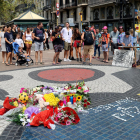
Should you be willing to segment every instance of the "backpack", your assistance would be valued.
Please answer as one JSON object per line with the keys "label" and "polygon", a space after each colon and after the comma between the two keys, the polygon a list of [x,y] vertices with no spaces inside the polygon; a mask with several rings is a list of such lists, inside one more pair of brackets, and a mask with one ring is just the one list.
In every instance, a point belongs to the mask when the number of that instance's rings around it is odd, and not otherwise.
{"label": "backpack", "polygon": [[86,31],[88,32],[85,32],[84,39],[85,39],[84,43],[87,45],[93,45],[94,41],[93,36],[92,38],[92,33],[90,31]]}

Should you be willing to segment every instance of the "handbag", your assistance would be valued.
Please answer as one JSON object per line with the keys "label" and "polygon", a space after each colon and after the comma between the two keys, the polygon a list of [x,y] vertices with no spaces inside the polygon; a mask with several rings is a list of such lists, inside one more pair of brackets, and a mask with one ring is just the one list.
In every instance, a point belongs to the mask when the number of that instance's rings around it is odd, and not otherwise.
{"label": "handbag", "polygon": [[79,47],[79,43],[77,43],[77,47]]}

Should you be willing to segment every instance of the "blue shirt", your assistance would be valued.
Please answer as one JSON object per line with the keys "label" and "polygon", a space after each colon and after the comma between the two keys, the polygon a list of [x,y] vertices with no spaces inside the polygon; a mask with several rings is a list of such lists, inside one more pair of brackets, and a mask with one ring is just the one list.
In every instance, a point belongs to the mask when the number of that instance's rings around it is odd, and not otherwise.
{"label": "blue shirt", "polygon": [[[5,32],[4,37],[4,38],[8,38],[7,39],[10,43],[13,42],[13,36],[12,32],[8,33],[9,32]],[[6,42],[6,46],[12,47],[12,44],[10,44],[5,41]]]}
{"label": "blue shirt", "polygon": [[95,39],[96,37],[95,41],[95,45],[98,45],[99,43],[99,38],[101,38],[101,34],[99,33],[95,35]]}

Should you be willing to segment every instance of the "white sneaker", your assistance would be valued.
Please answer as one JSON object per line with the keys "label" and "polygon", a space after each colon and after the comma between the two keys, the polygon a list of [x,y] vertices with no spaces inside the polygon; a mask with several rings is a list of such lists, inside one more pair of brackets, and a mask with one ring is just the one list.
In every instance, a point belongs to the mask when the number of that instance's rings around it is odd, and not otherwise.
{"label": "white sneaker", "polygon": [[69,60],[68,58],[67,61],[71,62],[70,58]]}
{"label": "white sneaker", "polygon": [[68,61],[66,60],[68,59],[64,58],[64,62]]}

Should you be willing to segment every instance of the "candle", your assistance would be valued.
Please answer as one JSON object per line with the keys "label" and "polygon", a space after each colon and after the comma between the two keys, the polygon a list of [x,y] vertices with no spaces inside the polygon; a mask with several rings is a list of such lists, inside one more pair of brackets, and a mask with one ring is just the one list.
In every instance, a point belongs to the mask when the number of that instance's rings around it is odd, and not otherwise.
{"label": "candle", "polygon": [[63,97],[63,102],[66,107],[66,99],[67,98]]}
{"label": "candle", "polygon": [[70,97],[70,101],[73,105],[73,96]]}
{"label": "candle", "polygon": [[70,102],[70,98],[71,97],[67,96],[67,102]]}
{"label": "candle", "polygon": [[76,103],[76,97],[73,97],[73,103]]}

